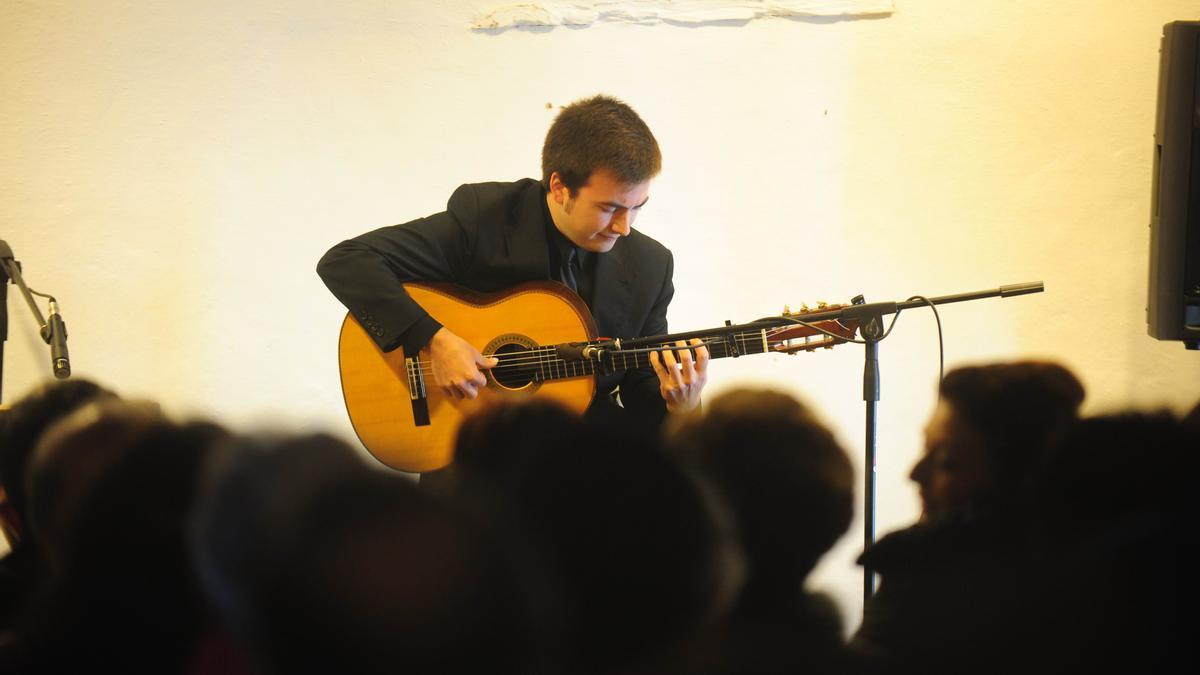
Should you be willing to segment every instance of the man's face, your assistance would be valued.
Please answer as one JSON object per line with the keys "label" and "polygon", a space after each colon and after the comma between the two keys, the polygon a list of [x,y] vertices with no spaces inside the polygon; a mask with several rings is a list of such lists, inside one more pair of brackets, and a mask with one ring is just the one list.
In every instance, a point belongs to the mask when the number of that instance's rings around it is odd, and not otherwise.
{"label": "man's face", "polygon": [[993,481],[993,471],[985,453],[983,441],[978,432],[957,418],[951,405],[941,402],[925,427],[925,455],[914,465],[910,478],[919,484],[925,519],[965,506],[989,491]]}
{"label": "man's face", "polygon": [[634,184],[621,183],[608,169],[598,169],[592,173],[587,183],[580,188],[572,198],[556,172],[551,174],[548,202],[554,223],[561,233],[582,250],[601,253],[609,251],[618,238],[629,235],[639,210],[648,200],[650,181]]}

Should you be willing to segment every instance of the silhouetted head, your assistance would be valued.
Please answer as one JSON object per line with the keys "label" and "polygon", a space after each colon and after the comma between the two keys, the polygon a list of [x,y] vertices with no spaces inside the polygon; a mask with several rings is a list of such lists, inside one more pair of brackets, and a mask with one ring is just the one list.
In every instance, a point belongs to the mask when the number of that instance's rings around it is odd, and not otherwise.
{"label": "silhouetted head", "polygon": [[1198,402],[1182,420],[1183,425],[1193,434],[1200,437],[1200,402]]}
{"label": "silhouetted head", "polygon": [[494,399],[476,413],[464,419],[458,431],[452,472],[462,480],[507,481],[516,480],[525,473],[525,463],[536,460],[542,453],[549,452],[581,442],[590,432],[580,416],[550,398],[526,398],[522,399]]}
{"label": "silhouetted head", "polygon": [[169,422],[156,403],[145,401],[126,401],[110,399],[94,401],[82,407],[46,430],[35,447],[27,472],[29,523],[51,568],[61,568],[70,527],[98,481],[138,443],[148,435],[170,426]]}
{"label": "silhouetted head", "polygon": [[848,457],[830,431],[801,403],[789,395],[762,389],[737,389],[723,393],[706,404],[701,414],[676,420],[669,438],[675,451],[712,483],[733,511],[751,569],[746,593],[776,596],[785,604],[795,599],[805,579],[820,558],[847,531],[853,515],[853,470]]}
{"label": "silhouetted head", "polygon": [[1057,435],[1076,418],[1085,393],[1078,379],[1063,366],[1049,362],[1026,361],[959,368],[948,373],[940,386],[941,400],[926,427],[926,451],[911,471],[911,478],[919,484],[925,515],[930,517],[951,511],[1014,498],[1027,487],[1030,475]]}
{"label": "silhouetted head", "polygon": [[210,480],[212,490],[195,523],[198,558],[205,584],[235,634],[249,646],[264,673],[390,673],[400,670],[425,673],[490,672],[530,672],[540,656],[517,570],[499,543],[460,510],[422,491],[406,476],[366,466],[352,448],[328,436],[254,438],[233,446]]}
{"label": "silhouetted head", "polygon": [[594,426],[552,404],[535,402],[508,403],[464,424],[459,457],[463,479],[460,496],[466,501],[486,493],[498,517],[536,552],[548,586],[560,589],[568,618],[562,627],[571,657],[579,670],[604,670],[657,661],[716,617],[730,598],[731,552],[717,525],[712,504],[679,465],[652,442]]}
{"label": "silhouetted head", "polygon": [[30,611],[25,632],[37,661],[49,672],[73,672],[101,663],[122,673],[181,672],[208,622],[192,565],[185,531],[201,470],[214,445],[227,437],[223,429],[205,421],[181,424],[167,420],[152,403],[109,401],[87,405],[49,430],[38,445],[31,469],[32,520],[55,572],[44,598]]}
{"label": "silhouetted head", "polygon": [[259,435],[238,438],[220,448],[207,470],[191,527],[197,569],[206,591],[231,631],[247,642],[258,640],[254,631],[264,625],[262,596],[279,570],[290,564],[283,540],[296,526],[294,512],[309,502],[312,494],[344,475],[357,475],[367,470],[360,456],[339,440],[323,435],[294,437]]}
{"label": "silhouetted head", "polygon": [[1084,419],[1072,425],[1049,455],[1039,478],[1038,491],[1044,516],[1054,532],[1061,534],[1086,534],[1112,525],[1135,514],[1183,514],[1192,501],[1190,484],[1195,476],[1198,462],[1196,438],[1173,416],[1167,412],[1153,413],[1129,412]]}
{"label": "silhouetted head", "polygon": [[29,521],[28,506],[26,494],[27,466],[36,444],[47,428],[80,407],[94,400],[115,398],[116,394],[87,379],[73,378],[68,380],[47,382],[37,387],[16,402],[4,415],[0,424],[0,481],[15,512],[17,522],[11,525],[18,534],[24,533]]}

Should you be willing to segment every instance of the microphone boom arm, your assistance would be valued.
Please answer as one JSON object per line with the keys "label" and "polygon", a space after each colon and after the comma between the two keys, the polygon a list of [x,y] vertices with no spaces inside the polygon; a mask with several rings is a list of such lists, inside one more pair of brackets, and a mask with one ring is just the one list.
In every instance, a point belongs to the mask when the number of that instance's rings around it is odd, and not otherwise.
{"label": "microphone boom arm", "polygon": [[49,344],[49,336],[48,325],[36,303],[30,290],[22,278],[20,264],[15,260],[7,243],[0,241],[0,263],[4,268],[4,272],[12,279],[14,284],[18,287],[36,319],[43,339]]}

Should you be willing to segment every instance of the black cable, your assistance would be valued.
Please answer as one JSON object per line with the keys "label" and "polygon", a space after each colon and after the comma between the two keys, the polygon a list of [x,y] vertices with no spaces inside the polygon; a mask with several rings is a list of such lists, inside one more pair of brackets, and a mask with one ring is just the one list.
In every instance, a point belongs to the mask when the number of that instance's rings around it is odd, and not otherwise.
{"label": "black cable", "polygon": [[939,399],[940,397],[940,384],[944,377],[944,352],[943,331],[936,305],[926,297],[917,295],[908,298],[908,301],[919,300],[928,305],[933,312],[937,326],[938,333],[939,353]]}
{"label": "black cable", "polygon": [[[939,385],[944,377],[944,347],[943,330],[938,312],[934,303],[925,296],[916,295],[910,297],[907,301],[919,300],[926,304],[933,312],[938,332],[939,354]],[[782,317],[794,324],[804,326],[823,334],[843,341],[858,344],[866,344],[866,341],[845,337],[824,329],[814,324],[790,317]],[[889,336],[894,328],[902,310],[897,310],[883,335],[877,341],[881,341]]]}

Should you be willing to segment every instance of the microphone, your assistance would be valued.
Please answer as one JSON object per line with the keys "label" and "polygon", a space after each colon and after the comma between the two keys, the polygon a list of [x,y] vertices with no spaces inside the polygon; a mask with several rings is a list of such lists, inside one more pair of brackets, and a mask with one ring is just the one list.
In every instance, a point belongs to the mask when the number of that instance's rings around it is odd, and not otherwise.
{"label": "microphone", "polygon": [[608,351],[606,348],[592,344],[570,343],[555,345],[556,355],[565,361],[598,361],[604,357]]}
{"label": "microphone", "polygon": [[49,334],[48,338],[51,348],[51,361],[55,377],[59,379],[67,379],[71,374],[68,351],[66,344],[67,336],[66,327],[59,312],[56,300],[49,300],[49,317],[47,323]]}

